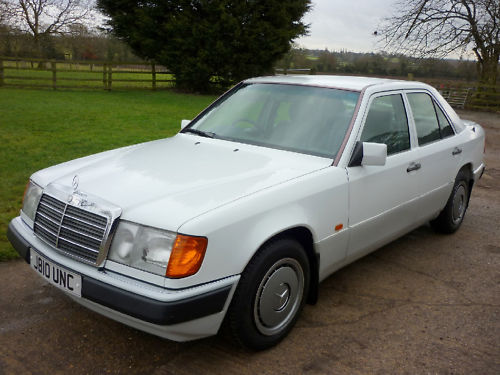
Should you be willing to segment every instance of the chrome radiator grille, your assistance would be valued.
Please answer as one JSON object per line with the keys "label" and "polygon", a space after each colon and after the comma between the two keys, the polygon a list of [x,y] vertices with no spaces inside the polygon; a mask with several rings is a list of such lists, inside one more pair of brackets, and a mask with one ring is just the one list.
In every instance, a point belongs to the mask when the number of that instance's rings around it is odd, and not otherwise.
{"label": "chrome radiator grille", "polygon": [[96,263],[101,246],[105,239],[106,230],[108,223],[108,218],[67,204],[47,194],[43,194],[38,207],[34,222],[34,231],[37,235],[56,248],[91,263]]}

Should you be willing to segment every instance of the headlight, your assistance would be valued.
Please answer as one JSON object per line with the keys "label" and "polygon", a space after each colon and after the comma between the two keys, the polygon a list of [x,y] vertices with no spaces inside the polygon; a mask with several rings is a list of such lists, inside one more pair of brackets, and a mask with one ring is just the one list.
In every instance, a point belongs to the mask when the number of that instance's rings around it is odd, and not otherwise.
{"label": "headlight", "polygon": [[119,224],[113,239],[108,258],[113,261],[135,268],[156,274],[173,278],[185,277],[196,273],[199,269],[204,258],[207,242],[206,238],[180,235],[172,232],[144,226],[122,220]]}
{"label": "headlight", "polygon": [[35,217],[36,211],[43,189],[32,181],[30,179],[26,187],[23,199],[22,213],[24,213],[25,217],[29,219],[31,222],[27,223],[31,226],[33,226],[33,222]]}

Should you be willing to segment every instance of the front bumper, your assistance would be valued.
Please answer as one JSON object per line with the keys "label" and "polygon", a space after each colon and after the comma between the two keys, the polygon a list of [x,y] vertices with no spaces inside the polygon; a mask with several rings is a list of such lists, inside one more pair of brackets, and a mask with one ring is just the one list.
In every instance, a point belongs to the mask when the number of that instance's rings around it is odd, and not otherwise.
{"label": "front bumper", "polygon": [[174,290],[154,285],[105,269],[99,269],[63,256],[36,237],[28,226],[18,216],[9,223],[7,237],[21,257],[30,264],[31,249],[35,249],[49,260],[82,276],[82,298],[70,296],[81,304],[101,314],[147,332],[177,341],[184,341],[216,334],[223,319],[238,280],[239,276],[230,277],[199,286],[180,290]]}

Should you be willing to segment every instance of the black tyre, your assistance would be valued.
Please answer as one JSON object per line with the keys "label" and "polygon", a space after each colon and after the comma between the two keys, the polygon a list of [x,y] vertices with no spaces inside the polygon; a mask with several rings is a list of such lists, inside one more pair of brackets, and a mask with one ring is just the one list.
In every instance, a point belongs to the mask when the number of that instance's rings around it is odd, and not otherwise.
{"label": "black tyre", "polygon": [[304,248],[294,239],[282,238],[269,243],[259,250],[249,263],[243,273],[229,309],[226,322],[235,340],[241,345],[254,350],[262,350],[273,346],[280,342],[289,332],[295,323],[305,303],[310,280],[309,263]]}
{"label": "black tyre", "polygon": [[437,218],[431,222],[431,226],[438,232],[450,234],[455,232],[460,226],[464,218],[469,202],[469,179],[468,175],[465,171],[461,170],[456,177],[453,189],[446,205]]}

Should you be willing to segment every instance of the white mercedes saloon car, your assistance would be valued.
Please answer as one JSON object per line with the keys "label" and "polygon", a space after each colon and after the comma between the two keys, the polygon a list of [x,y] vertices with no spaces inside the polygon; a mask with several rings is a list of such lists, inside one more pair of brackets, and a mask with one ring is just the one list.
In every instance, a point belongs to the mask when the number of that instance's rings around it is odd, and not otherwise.
{"label": "white mercedes saloon car", "polygon": [[179,342],[215,335],[223,324],[240,344],[256,350],[274,346],[290,332],[305,303],[315,303],[320,282],[338,269],[428,222],[439,232],[452,233],[462,224],[472,188],[484,172],[484,131],[478,124],[462,120],[434,88],[419,82],[340,76],[279,76],[247,79],[223,95],[191,121],[183,120],[180,132],[172,137],[87,156],[36,172],[29,179],[20,216],[10,222],[7,235],[15,249],[37,274],[89,309],[138,329]]}

